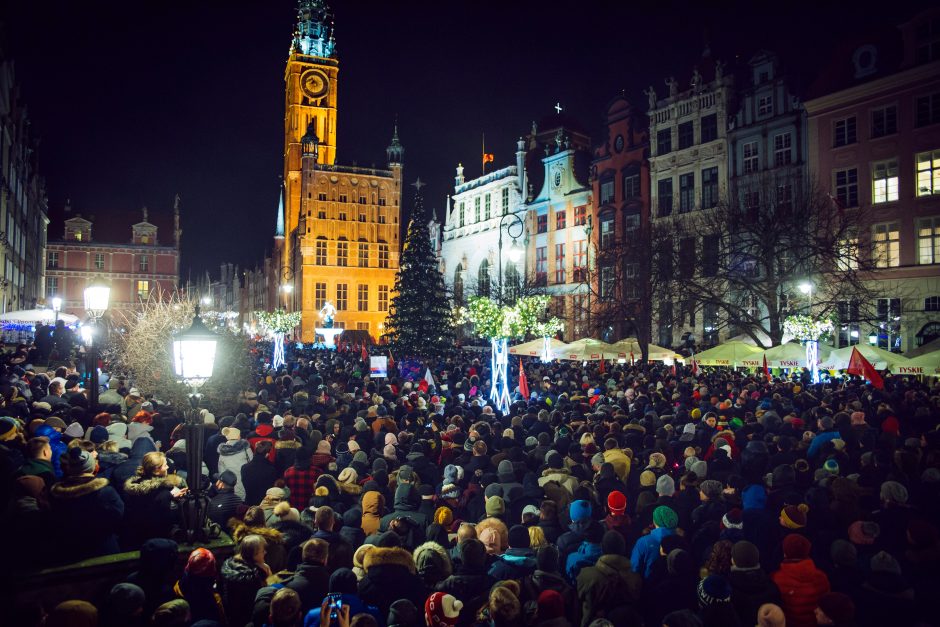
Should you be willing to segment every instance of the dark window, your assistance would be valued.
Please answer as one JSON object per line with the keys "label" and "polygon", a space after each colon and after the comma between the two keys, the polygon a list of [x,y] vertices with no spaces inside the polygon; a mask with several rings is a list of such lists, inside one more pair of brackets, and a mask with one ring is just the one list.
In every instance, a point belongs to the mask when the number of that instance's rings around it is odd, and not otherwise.
{"label": "dark window", "polygon": [[716,234],[702,237],[702,275],[708,277],[716,275],[718,271],[719,259],[719,238]]}
{"label": "dark window", "polygon": [[856,126],[856,118],[853,116],[836,121],[834,125],[834,137],[833,146],[838,147],[853,144],[857,141]]}
{"label": "dark window", "polygon": [[682,238],[679,243],[679,272],[680,278],[688,279],[692,277],[694,273],[696,256],[696,246],[697,248],[696,237]]}
{"label": "dark window", "polygon": [[893,105],[873,110],[871,114],[871,134],[872,138],[876,138],[897,133],[897,107]]}
{"label": "dark window", "polygon": [[835,177],[836,199],[842,208],[858,206],[858,182],[857,171],[854,167],[849,169],[835,171]]}
{"label": "dark window", "polygon": [[541,214],[537,216],[537,233],[547,233],[547,214]]}
{"label": "dark window", "polygon": [[605,249],[610,247],[614,244],[615,236],[615,224],[614,215],[611,213],[606,213],[600,217],[600,248]]}
{"label": "dark window", "polygon": [[691,147],[694,143],[693,124],[690,120],[689,122],[681,123],[678,128],[678,145],[679,149]]}
{"label": "dark window", "polygon": [[536,248],[536,276],[535,278],[536,286],[544,287],[547,283],[547,267],[548,263],[547,252],[547,247],[544,246]]}
{"label": "dark window", "polygon": [[718,305],[713,303],[706,303],[703,307],[703,343],[707,346],[717,344],[718,340],[719,314]]}
{"label": "dark window", "polygon": [[607,204],[615,201],[615,186],[613,178],[604,179],[600,184],[600,204]]}
{"label": "dark window", "polygon": [[710,208],[718,205],[718,167],[713,167],[702,170],[702,204],[703,208]]}
{"label": "dark window", "polygon": [[679,178],[680,186],[680,191],[679,212],[687,212],[693,210],[695,205],[694,173],[681,174]]}
{"label": "dark window", "polygon": [[924,126],[940,122],[940,92],[923,96],[916,98],[916,127]]}
{"label": "dark window", "polygon": [[705,143],[717,139],[718,135],[717,114],[709,114],[711,115],[704,116],[701,121],[701,128],[700,132],[701,136],[701,143]]}
{"label": "dark window", "polygon": [[924,311],[940,311],[940,296],[932,296],[926,298],[924,302]]}
{"label": "dark window", "polygon": [[641,196],[640,179],[639,173],[634,172],[630,172],[624,176],[624,198],[627,199],[637,198]]}
{"label": "dark window", "polygon": [[658,345],[667,347],[672,345],[672,328],[673,306],[671,302],[667,301],[662,301],[659,307],[659,315],[658,332],[659,338]]}
{"label": "dark window", "polygon": [[658,131],[657,136],[657,155],[664,155],[672,151],[671,140],[671,128]]}
{"label": "dark window", "polygon": [[662,217],[670,215],[673,207],[673,182],[671,178],[659,180],[658,183],[658,206],[659,216]]}
{"label": "dark window", "polygon": [[668,280],[672,278],[673,270],[673,251],[672,240],[662,242],[661,248],[656,252],[656,269],[661,280]]}

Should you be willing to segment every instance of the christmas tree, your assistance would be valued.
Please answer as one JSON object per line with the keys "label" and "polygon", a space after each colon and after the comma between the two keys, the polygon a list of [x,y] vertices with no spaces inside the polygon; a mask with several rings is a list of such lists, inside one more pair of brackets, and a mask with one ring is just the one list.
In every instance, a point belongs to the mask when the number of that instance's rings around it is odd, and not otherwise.
{"label": "christmas tree", "polygon": [[395,295],[391,302],[389,315],[386,322],[386,336],[398,355],[436,355],[453,347],[452,316],[448,303],[443,276],[431,244],[428,227],[428,219],[424,208],[421,188],[424,184],[419,180],[412,185],[416,188],[415,199],[395,282]]}

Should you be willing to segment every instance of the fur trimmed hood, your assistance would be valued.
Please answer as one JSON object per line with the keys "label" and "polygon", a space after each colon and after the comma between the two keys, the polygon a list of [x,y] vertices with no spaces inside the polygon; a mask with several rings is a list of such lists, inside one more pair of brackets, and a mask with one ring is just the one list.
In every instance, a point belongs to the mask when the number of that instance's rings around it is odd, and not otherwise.
{"label": "fur trimmed hood", "polygon": [[51,497],[62,499],[69,499],[80,498],[91,494],[109,485],[108,479],[96,477],[90,474],[85,474],[77,476],[68,477],[53,485],[50,490]]}
{"label": "fur trimmed hood", "polygon": [[264,538],[268,542],[278,544],[284,544],[283,534],[279,531],[275,529],[266,527],[250,527],[242,521],[236,518],[229,519],[229,527],[231,530],[231,536],[236,542],[240,542],[243,538],[249,535],[258,535]]}
{"label": "fur trimmed hood", "polygon": [[396,547],[385,548],[381,547],[377,547],[365,554],[363,561],[364,570],[367,572],[374,566],[383,566],[387,565],[400,566],[407,568],[410,573],[415,574],[416,570],[412,555],[406,550],[402,548]]}
{"label": "fur trimmed hood", "polygon": [[280,440],[275,443],[275,449],[297,449],[301,447],[301,443],[296,440]]}
{"label": "fur trimmed hood", "polygon": [[129,478],[125,483],[124,488],[124,492],[129,495],[138,496],[142,496],[150,494],[164,488],[169,489],[186,486],[183,480],[179,475],[174,474],[170,474],[165,477],[155,477],[147,479],[138,476]]}
{"label": "fur trimmed hood", "polygon": [[443,575],[442,579],[452,574],[453,570],[451,559],[446,549],[434,541],[428,541],[416,547],[413,553],[413,560],[418,570],[423,573],[436,568],[439,574]]}
{"label": "fur trimmed hood", "polygon": [[362,493],[362,487],[355,483],[337,482],[337,486],[342,493],[358,496]]}

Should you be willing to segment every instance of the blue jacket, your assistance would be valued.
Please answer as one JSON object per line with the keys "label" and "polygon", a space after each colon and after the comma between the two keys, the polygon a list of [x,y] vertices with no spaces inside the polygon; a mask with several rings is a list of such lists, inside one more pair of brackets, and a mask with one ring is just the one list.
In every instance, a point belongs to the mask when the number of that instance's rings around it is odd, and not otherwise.
{"label": "blue jacket", "polygon": [[817,456],[821,451],[824,445],[832,440],[840,438],[841,434],[837,431],[826,431],[821,433],[820,433],[814,437],[807,451],[807,457],[811,459]]}
{"label": "blue jacket", "polygon": [[[366,605],[359,596],[354,594],[341,594],[340,597],[343,604],[350,606],[350,619],[354,616],[361,613],[366,613],[372,615],[380,626],[385,625],[385,617],[381,616],[376,606]],[[304,627],[319,627],[322,600],[319,605],[309,611],[306,616],[303,623]],[[336,625],[339,621],[331,621],[331,625]]]}
{"label": "blue jacket", "polygon": [[532,549],[524,548],[509,548],[505,553],[497,558],[489,570],[488,575],[495,580],[503,580],[510,579],[521,580],[525,577],[534,573],[537,565],[535,557],[535,553]]}
{"label": "blue jacket", "polygon": [[662,538],[676,534],[674,529],[660,528],[656,528],[649,534],[641,537],[634,546],[631,557],[631,565],[634,572],[642,574],[645,579],[650,577],[652,567],[659,555],[659,550]]}
{"label": "blue jacket", "polygon": [[594,566],[602,554],[601,543],[592,543],[584,541],[577,550],[569,555],[566,562],[565,573],[570,583],[576,583],[578,575],[582,568],[586,566]]}
{"label": "blue jacket", "polygon": [[47,437],[52,451],[51,461],[53,465],[54,473],[57,480],[63,478],[63,472],[61,468],[60,457],[68,451],[66,443],[62,441],[62,434],[52,427],[44,424],[39,426],[35,433],[35,436]]}

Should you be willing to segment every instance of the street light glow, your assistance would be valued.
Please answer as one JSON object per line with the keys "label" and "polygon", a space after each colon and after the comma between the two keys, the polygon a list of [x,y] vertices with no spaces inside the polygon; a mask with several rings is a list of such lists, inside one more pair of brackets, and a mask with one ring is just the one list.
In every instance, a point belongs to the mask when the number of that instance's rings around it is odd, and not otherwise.
{"label": "street light glow", "polygon": [[281,285],[281,290],[285,293],[290,294],[293,290],[293,285],[291,284],[286,283]]}
{"label": "street light glow", "polygon": [[799,290],[804,294],[810,294],[813,289],[813,285],[808,282],[803,282],[798,285]]}
{"label": "street light glow", "polygon": [[60,297],[56,297],[52,298],[52,308],[55,312],[59,312],[61,310],[62,300]]}
{"label": "street light glow", "polygon": [[522,254],[522,250],[514,239],[508,251],[508,255],[511,262],[516,263],[520,260]]}

